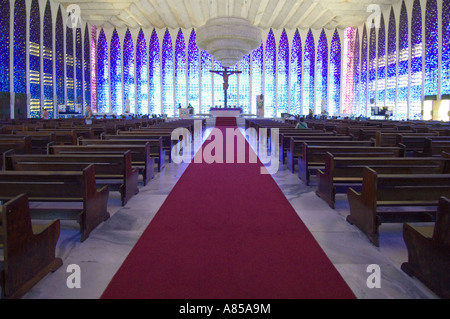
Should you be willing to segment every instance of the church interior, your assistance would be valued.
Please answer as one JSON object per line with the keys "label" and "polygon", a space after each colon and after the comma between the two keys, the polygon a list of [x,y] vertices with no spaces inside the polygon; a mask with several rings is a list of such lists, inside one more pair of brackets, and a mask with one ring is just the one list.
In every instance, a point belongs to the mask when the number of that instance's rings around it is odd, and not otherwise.
{"label": "church interior", "polygon": [[[278,300],[331,299],[450,299],[450,76],[450,0],[110,0],[0,0],[0,203],[0,294],[2,299],[121,299],[188,300]],[[270,312],[270,306],[251,307],[227,310],[257,313]]]}

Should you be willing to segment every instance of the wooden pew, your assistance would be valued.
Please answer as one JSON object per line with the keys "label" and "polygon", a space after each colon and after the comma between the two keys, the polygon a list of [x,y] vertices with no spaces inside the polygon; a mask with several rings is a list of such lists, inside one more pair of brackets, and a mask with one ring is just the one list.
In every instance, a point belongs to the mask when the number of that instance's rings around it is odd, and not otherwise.
{"label": "wooden pew", "polygon": [[56,142],[56,138],[54,133],[52,132],[30,131],[12,131],[13,135],[11,136],[29,136],[31,140],[32,154],[45,154],[46,152],[46,148],[48,143],[52,142]]}
{"label": "wooden pew", "polygon": [[139,192],[138,185],[138,178],[139,172],[137,168],[132,169],[131,151],[127,151],[120,155],[110,154],[69,154],[47,155],[7,155],[5,158],[5,170],[28,171],[81,171],[92,163],[95,168],[95,173],[96,183],[98,187],[108,186],[111,191],[119,191],[121,196],[122,207],[135,195]]}
{"label": "wooden pew", "polygon": [[347,217],[348,222],[358,227],[369,239],[375,246],[379,246],[379,226],[383,223],[414,222],[433,222],[435,219],[439,198],[443,196],[450,197],[450,174],[379,174],[373,169],[366,167],[363,173],[363,180],[361,193],[356,191],[350,187],[347,194],[350,207],[350,213]]}
{"label": "wooden pew", "polygon": [[125,144],[129,145],[140,144],[145,144],[147,141],[150,145],[150,156],[157,159],[158,172],[161,172],[165,165],[165,160],[167,153],[167,151],[171,152],[171,147],[170,150],[164,147],[163,136],[156,136],[136,135],[132,136],[124,135],[114,135],[104,134],[100,140],[90,139],[78,139],[78,145],[104,145]]}
{"label": "wooden pew", "polygon": [[421,156],[427,157],[436,156],[441,156],[442,151],[443,152],[450,152],[450,139],[448,140],[440,140],[430,138],[426,138],[424,144],[424,148],[422,154],[421,152]]}
{"label": "wooden pew", "polygon": [[0,285],[2,293],[2,299],[7,299],[20,298],[50,272],[56,271],[62,264],[61,258],[55,258],[56,245],[60,234],[60,220],[55,220],[45,225],[32,223],[27,195],[20,194],[2,205],[2,211],[0,217],[0,242],[3,246],[3,261],[0,262]]}
{"label": "wooden pew", "polygon": [[117,145],[49,145],[47,155],[54,154],[122,154],[128,151],[131,151],[132,167],[138,168],[141,175],[142,175],[144,186],[154,178],[154,169],[155,159],[150,156],[150,145],[148,141],[144,144],[130,145],[115,144]]}
{"label": "wooden pew", "polygon": [[388,132],[378,131],[376,132],[375,141],[375,146],[396,146],[403,141],[403,138],[408,137],[424,138],[430,136],[437,136],[437,133],[400,133],[403,131]]}
{"label": "wooden pew", "polygon": [[0,137],[0,152],[4,152],[10,150],[15,150],[13,151],[19,154],[30,154],[32,153],[32,149],[31,138],[28,136],[16,136],[16,137],[9,135],[3,138],[1,134]]}
{"label": "wooden pew", "polygon": [[[66,171],[62,172],[52,171],[2,171],[0,174],[0,200],[6,201],[11,199],[20,194],[24,193],[28,195],[30,202],[41,202],[62,203],[62,207],[32,207],[31,212],[32,219],[66,219],[75,220],[80,224],[81,241],[86,240],[92,230],[93,230],[110,216],[107,210],[107,203],[109,195],[109,188],[106,186],[97,191],[95,176],[95,166],[91,164],[81,171]],[[69,207],[63,204],[68,202],[79,203],[79,207]]]}
{"label": "wooden pew", "polygon": [[370,167],[379,173],[384,174],[450,174],[450,159],[438,158],[392,157],[387,158],[373,157],[368,157],[363,153],[360,157],[337,157],[328,152],[325,158],[325,164],[324,169],[317,170],[317,187],[316,194],[328,203],[331,208],[335,209],[335,195],[338,193],[347,193],[348,188],[351,187],[356,191],[360,191],[362,185],[363,171],[365,167]]}
{"label": "wooden pew", "polygon": [[386,147],[364,146],[354,146],[312,145],[305,143],[303,145],[303,153],[301,158],[300,156],[298,160],[299,166],[299,177],[306,185],[310,185],[310,176],[316,174],[317,169],[322,169],[325,165],[325,159],[328,152],[340,157],[360,157],[364,156],[369,157],[405,157],[404,149],[400,147]]}
{"label": "wooden pew", "polygon": [[432,226],[414,226],[408,223],[403,224],[403,236],[408,252],[408,261],[401,264],[401,269],[409,275],[417,278],[440,297],[446,299],[450,299],[450,200],[445,197],[440,198],[435,224]]}
{"label": "wooden pew", "polygon": [[317,145],[327,145],[335,142],[341,145],[362,145],[373,146],[373,142],[369,141],[353,141],[351,136],[305,136],[304,137],[298,136],[291,137],[289,141],[289,147],[286,152],[286,159],[287,167],[293,174],[295,171],[295,167],[298,161],[298,158],[302,156],[303,152],[303,143],[307,143]]}

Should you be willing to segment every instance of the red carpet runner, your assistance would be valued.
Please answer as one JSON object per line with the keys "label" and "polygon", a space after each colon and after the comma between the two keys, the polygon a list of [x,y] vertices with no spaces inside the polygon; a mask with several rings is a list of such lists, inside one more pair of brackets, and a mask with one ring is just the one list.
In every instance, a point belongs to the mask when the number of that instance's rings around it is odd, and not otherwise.
{"label": "red carpet runner", "polygon": [[[108,299],[120,298],[147,299],[325,299],[356,298],[308,230],[271,176],[260,174],[260,163],[256,164],[199,164],[191,163],[104,292],[101,298]],[[229,119],[219,119],[219,126]],[[220,128],[225,138],[225,127]]]}

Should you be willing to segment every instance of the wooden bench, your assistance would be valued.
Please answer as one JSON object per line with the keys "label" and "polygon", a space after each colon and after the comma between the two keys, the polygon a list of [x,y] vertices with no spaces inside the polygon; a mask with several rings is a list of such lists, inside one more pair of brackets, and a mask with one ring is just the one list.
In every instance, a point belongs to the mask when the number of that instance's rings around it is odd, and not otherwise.
{"label": "wooden bench", "polygon": [[127,145],[123,144],[109,145],[48,145],[48,155],[53,154],[61,154],[59,155],[68,154],[122,154],[128,151],[132,152],[131,153],[132,167],[138,168],[140,173],[142,176],[144,186],[148,184],[155,175],[154,171],[155,159],[150,154],[150,143],[146,142],[145,144]]}
{"label": "wooden bench", "polygon": [[15,150],[13,151],[19,154],[30,154],[32,153],[32,149],[31,138],[28,136],[19,136],[15,137],[9,135],[5,137],[5,136],[0,135],[0,152],[4,152],[10,150]]}
{"label": "wooden bench", "polygon": [[408,223],[403,224],[403,236],[408,252],[408,261],[401,264],[401,269],[409,275],[417,278],[440,297],[446,299],[450,299],[450,204],[450,200],[445,197],[440,198],[435,224],[432,226],[414,226]]}
{"label": "wooden bench", "polygon": [[426,138],[424,142],[424,147],[423,152],[419,155],[422,156],[426,157],[437,156],[441,156],[442,152],[450,152],[450,139],[446,140],[436,139],[430,138]]}
{"label": "wooden bench", "polygon": [[400,133],[403,131],[398,131],[387,133],[389,132],[378,131],[376,132],[375,141],[375,146],[397,146],[398,144],[403,142],[403,138],[411,137],[416,138],[420,138],[424,139],[425,137],[432,136],[437,136],[437,133]]}
{"label": "wooden bench", "polygon": [[161,172],[165,165],[166,157],[168,149],[164,147],[163,137],[159,136],[153,136],[149,137],[145,135],[137,135],[133,136],[123,135],[112,135],[104,134],[100,140],[90,139],[78,139],[78,145],[111,145],[124,144],[131,145],[138,144],[136,145],[145,144],[147,141],[150,145],[150,156],[155,158],[157,160],[157,164],[158,172]]}
{"label": "wooden bench", "polygon": [[[81,171],[2,171],[0,174],[0,200],[6,201],[11,199],[22,193],[27,194],[30,202],[42,202],[61,203],[62,207],[57,207],[54,205],[47,207],[40,206],[31,208],[31,215],[32,219],[60,219],[75,220],[80,224],[81,240],[83,242],[96,227],[110,216],[107,210],[107,204],[109,196],[109,187],[105,186],[97,191],[95,176],[95,166],[91,164]],[[78,203],[75,208],[71,205],[63,205],[63,203]]]}
{"label": "wooden bench", "polygon": [[48,143],[52,142],[56,142],[56,138],[55,133],[51,132],[31,131],[13,131],[13,136],[29,136],[31,140],[32,154],[45,154],[46,152],[46,148]]}
{"label": "wooden bench", "polygon": [[119,191],[121,195],[121,201],[123,206],[135,195],[139,192],[138,185],[138,180],[139,170],[136,168],[132,168],[131,151],[127,151],[122,154],[69,154],[47,155],[6,155],[5,160],[5,170],[28,171],[81,171],[88,165],[93,164],[95,168],[95,173],[96,183],[99,188],[108,184],[110,191]]}
{"label": "wooden bench", "polygon": [[327,145],[336,142],[342,143],[343,142],[353,142],[348,145],[368,145],[373,146],[373,142],[369,141],[358,141],[354,142],[351,136],[305,136],[303,137],[295,136],[290,138],[289,142],[289,146],[286,152],[286,160],[287,168],[293,173],[294,173],[298,158],[302,156],[303,152],[303,143],[312,143],[315,145],[321,145],[321,143],[326,143],[322,145]]}
{"label": "wooden bench", "polygon": [[450,174],[379,174],[371,168],[365,167],[363,173],[363,180],[361,193],[356,191],[350,187],[347,194],[350,207],[350,213],[347,217],[348,222],[358,227],[369,239],[375,246],[379,246],[379,226],[383,223],[416,222],[433,222],[435,219],[439,198],[443,196],[450,196]]}
{"label": "wooden bench", "polygon": [[38,282],[50,272],[56,271],[62,264],[61,258],[55,258],[56,245],[60,234],[60,220],[55,220],[45,225],[41,224],[32,223],[30,213],[28,198],[25,194],[20,194],[2,205],[2,211],[0,217],[0,246],[3,246],[3,261],[0,262],[0,285],[2,293],[2,299],[9,299],[20,298],[34,286]]}
{"label": "wooden bench", "polygon": [[299,166],[299,177],[306,185],[310,185],[310,176],[315,175],[318,169],[322,169],[325,165],[325,159],[328,152],[340,157],[360,157],[364,156],[371,157],[405,157],[404,149],[399,147],[386,147],[364,146],[345,146],[323,145],[310,145],[304,142],[303,147],[303,153],[301,158],[300,156],[298,160]]}
{"label": "wooden bench", "polygon": [[450,173],[450,160],[442,158],[426,158],[394,157],[385,158],[375,157],[367,157],[364,153],[359,157],[337,157],[328,152],[325,157],[325,164],[324,169],[317,170],[317,187],[316,194],[328,203],[331,208],[335,209],[335,195],[339,193],[347,193],[348,188],[351,187],[357,191],[360,191],[362,185],[363,173],[364,167],[370,167],[379,173],[386,174],[445,174]]}

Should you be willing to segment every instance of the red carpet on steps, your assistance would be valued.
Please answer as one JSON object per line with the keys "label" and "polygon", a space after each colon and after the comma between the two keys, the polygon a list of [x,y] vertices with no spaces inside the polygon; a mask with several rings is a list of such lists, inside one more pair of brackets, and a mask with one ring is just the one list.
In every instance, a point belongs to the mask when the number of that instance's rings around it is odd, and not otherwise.
{"label": "red carpet on steps", "polygon": [[223,127],[221,126],[230,127],[234,127],[237,125],[236,118],[234,117],[217,117],[216,120],[216,127]]}
{"label": "red carpet on steps", "polygon": [[[260,174],[261,163],[251,164],[191,163],[187,168],[102,295],[103,299],[336,299],[355,299],[353,293],[310,233],[271,176]],[[225,136],[226,127],[215,128]],[[229,120],[219,118],[219,126]],[[213,141],[205,141],[204,147]]]}

